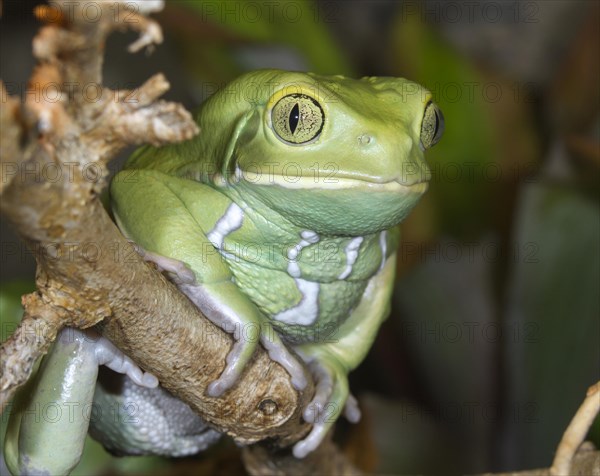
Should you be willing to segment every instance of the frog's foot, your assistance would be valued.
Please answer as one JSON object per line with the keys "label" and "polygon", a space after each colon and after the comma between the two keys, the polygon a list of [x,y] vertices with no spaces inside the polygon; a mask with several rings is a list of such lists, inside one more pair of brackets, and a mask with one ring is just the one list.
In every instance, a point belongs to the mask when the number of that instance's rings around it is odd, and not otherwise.
{"label": "frog's foot", "polygon": [[[170,279],[205,315],[212,322],[233,336],[235,343],[226,358],[226,366],[220,377],[209,385],[208,394],[215,397],[219,396],[234,385],[252,356],[259,340],[268,352],[270,358],[284,367],[291,377],[294,388],[301,390],[306,386],[307,382],[302,366],[286,347],[268,321],[257,312],[252,316],[247,313],[239,313],[228,305],[217,293],[211,292],[204,286],[197,283],[194,273],[186,264],[181,261],[147,251],[135,244],[138,253],[146,260],[154,263],[161,272],[166,272]],[[258,329],[260,336],[246,335],[253,329]],[[239,315],[244,315],[246,320],[240,319]]]}
{"label": "frog's foot", "polygon": [[83,331],[76,329],[68,329],[74,333],[67,338],[83,339],[88,350],[94,353],[98,365],[104,365],[116,372],[127,375],[133,382],[140,386],[151,388],[157,387],[159,383],[157,377],[148,372],[144,372],[135,362],[121,351],[107,339],[91,329],[87,329]]}
{"label": "frog's foot", "polygon": [[[204,287],[198,284],[193,272],[184,262],[145,250],[137,245],[135,245],[138,252],[145,260],[154,263],[161,272],[166,273],[169,278],[213,323],[234,336],[235,342],[226,359],[226,367],[218,379],[210,384],[208,388],[208,394],[215,397],[219,396],[234,385],[253,353],[255,345],[250,345],[241,338],[241,321],[233,313],[224,311],[224,307],[214,301]],[[207,308],[207,304],[214,304]]]}
{"label": "frog's foot", "polygon": [[294,388],[298,390],[304,389],[307,384],[307,380],[303,368],[296,358],[293,356],[284,344],[279,336],[270,325],[270,330],[262,331],[261,336],[261,343],[267,351],[270,359],[280,364],[288,372],[291,377],[291,382]]}
{"label": "frog's foot", "polygon": [[252,356],[256,347],[258,340],[249,338],[245,335],[246,327],[233,309],[229,306],[213,292],[209,291],[205,286],[198,284],[181,284],[177,287],[198,307],[209,320],[234,337],[234,343],[226,358],[226,364],[225,368],[217,380],[213,381],[208,387],[207,392],[209,396],[218,397],[234,385]]}
{"label": "frog's foot", "polygon": [[145,250],[134,242],[131,242],[137,251],[144,260],[154,263],[160,272],[166,273],[171,281],[177,285],[186,284],[194,284],[196,280],[194,273],[184,262]]}
{"label": "frog's foot", "polygon": [[346,418],[353,423],[358,422],[361,415],[355,398],[349,394],[347,371],[335,358],[324,355],[311,359],[304,351],[301,355],[309,362],[309,367],[316,383],[315,394],[312,400],[303,412],[303,420],[313,424],[312,429],[308,436],[294,445],[293,453],[296,458],[303,458],[318,447],[343,410]]}
{"label": "frog's foot", "polygon": [[[234,337],[234,343],[226,359],[226,366],[219,378],[211,383],[208,388],[208,395],[215,397],[220,396],[234,385],[250,360],[259,341],[263,344],[271,359],[282,365],[291,376],[294,387],[300,390],[306,386],[306,379],[301,365],[292,355],[267,321],[252,304],[248,306],[230,297],[229,302],[218,290],[199,284],[180,284],[179,288],[204,314],[209,320]],[[234,308],[236,302],[238,307]]]}

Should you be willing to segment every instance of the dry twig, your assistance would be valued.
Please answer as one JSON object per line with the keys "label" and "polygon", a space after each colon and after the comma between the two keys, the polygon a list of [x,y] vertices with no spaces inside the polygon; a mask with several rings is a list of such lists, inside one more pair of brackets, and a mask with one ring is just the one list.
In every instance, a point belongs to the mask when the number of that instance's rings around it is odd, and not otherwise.
{"label": "dry twig", "polygon": [[575,455],[581,446],[594,420],[600,411],[600,382],[598,382],[589,388],[585,400],[579,408],[565,432],[558,447],[550,472],[551,476],[568,476],[574,474],[573,462]]}

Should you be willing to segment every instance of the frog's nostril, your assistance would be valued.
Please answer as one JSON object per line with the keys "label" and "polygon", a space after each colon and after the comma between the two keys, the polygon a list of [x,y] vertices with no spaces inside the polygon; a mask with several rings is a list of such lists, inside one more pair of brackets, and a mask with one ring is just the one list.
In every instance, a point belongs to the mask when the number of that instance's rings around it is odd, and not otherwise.
{"label": "frog's nostril", "polygon": [[360,145],[366,145],[370,144],[372,140],[372,136],[371,136],[368,134],[363,134],[357,138]]}

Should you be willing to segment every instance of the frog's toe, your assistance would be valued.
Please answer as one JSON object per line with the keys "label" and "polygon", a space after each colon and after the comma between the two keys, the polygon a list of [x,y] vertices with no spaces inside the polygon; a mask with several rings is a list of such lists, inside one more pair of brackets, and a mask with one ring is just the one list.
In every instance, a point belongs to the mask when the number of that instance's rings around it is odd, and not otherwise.
{"label": "frog's toe", "polygon": [[344,415],[349,422],[353,423],[358,423],[361,418],[361,412],[356,399],[352,394],[349,394],[345,404],[344,411]]}
{"label": "frog's toe", "polygon": [[144,372],[134,361],[122,352],[107,339],[99,336],[92,331],[86,331],[86,339],[91,339],[93,349],[98,365],[104,365],[116,372],[127,375],[132,381],[138,385],[150,388],[154,388],[158,386],[159,382],[156,376],[148,372]]}
{"label": "frog's toe", "polygon": [[353,397],[349,398],[348,382],[344,370],[333,361],[324,362],[316,359],[309,362],[309,368],[315,379],[316,383],[314,397],[303,413],[304,420],[313,424],[313,428],[306,438],[297,443],[293,449],[293,454],[298,458],[302,458],[317,448],[344,409],[346,415],[350,415],[352,421],[357,421],[360,415],[356,401]]}
{"label": "frog's toe", "polygon": [[282,365],[291,377],[291,382],[295,389],[301,390],[305,388],[307,384],[307,379],[302,366],[296,358],[291,353],[275,332],[270,335],[263,333],[261,336],[261,342],[267,351],[270,359]]}
{"label": "frog's toe", "polygon": [[228,387],[229,382],[223,381],[221,379],[217,379],[209,384],[207,390],[207,394],[212,397],[218,397],[222,395]]}
{"label": "frog's toe", "polygon": [[333,377],[330,371],[328,370],[316,360],[314,360],[309,363],[309,368],[316,382],[315,389],[315,393],[309,405],[304,409],[303,416],[304,420],[308,422],[316,422],[318,417],[323,411],[329,400],[334,390],[334,386]]}
{"label": "frog's toe", "polygon": [[141,383],[137,384],[143,386],[143,387],[154,388],[158,387],[159,383],[159,381],[157,377],[153,374],[148,372],[144,372],[142,376],[142,377]]}
{"label": "frog's toe", "polygon": [[207,391],[208,395],[212,397],[217,397],[221,395],[235,384],[252,356],[256,347],[256,343],[252,341],[247,341],[242,338],[235,341],[231,349],[226,358],[226,364],[225,368],[218,379],[209,384]]}
{"label": "frog's toe", "polygon": [[311,430],[307,437],[295,444],[293,448],[293,453],[296,458],[303,458],[309,453],[313,451],[318,447],[325,437],[328,431],[332,428],[340,413],[339,407],[336,403],[328,404],[324,407],[320,408],[312,401],[303,413],[303,418],[313,425]]}
{"label": "frog's toe", "polygon": [[293,454],[295,457],[300,459],[305,457],[308,454],[313,451],[318,447],[325,437],[330,426],[326,426],[321,424],[315,424],[310,432],[306,438],[300,441],[294,445],[293,450]]}
{"label": "frog's toe", "polygon": [[145,372],[137,366],[135,362],[117,349],[116,354],[111,350],[108,351],[104,348],[97,350],[98,362],[99,365],[105,365],[110,369],[118,373],[127,375],[133,382],[143,387],[153,388],[158,387],[158,378],[149,372]]}

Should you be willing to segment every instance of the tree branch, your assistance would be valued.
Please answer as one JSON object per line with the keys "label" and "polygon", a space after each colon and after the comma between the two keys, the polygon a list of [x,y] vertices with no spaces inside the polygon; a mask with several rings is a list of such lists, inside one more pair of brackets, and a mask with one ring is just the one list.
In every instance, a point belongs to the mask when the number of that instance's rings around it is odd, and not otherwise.
{"label": "tree branch", "polygon": [[[238,385],[219,399],[206,396],[206,387],[222,372],[232,339],[210,322],[152,266],[143,261],[115,227],[97,197],[106,185],[107,164],[125,145],[147,143],[158,145],[190,138],[199,131],[188,112],[179,105],[157,100],[169,87],[163,75],[156,75],[135,91],[113,91],[102,86],[101,70],[105,38],[111,31],[128,27],[140,31],[140,38],[130,48],[133,52],[163,39],[158,24],[131,9],[133,5],[155,5],[162,2],[118,3],[113,0],[104,2],[57,2],[36,12],[39,18],[52,23],[42,28],[34,41],[34,54],[39,62],[28,87],[44,94],[29,94],[23,105],[2,90],[1,134],[2,188],[1,211],[36,255],[37,264],[37,292],[24,298],[25,314],[22,324],[1,349],[0,400],[4,408],[16,389],[26,381],[37,358],[44,354],[62,326],[85,328],[101,323],[103,333],[147,371],[154,373],[164,387],[183,400],[217,429],[246,444],[269,438],[279,446],[295,442],[310,429],[299,417],[314,389],[311,384],[301,395],[294,390],[284,369],[270,360],[261,347]],[[87,22],[84,13],[88,3],[102,9],[99,21]]]}

